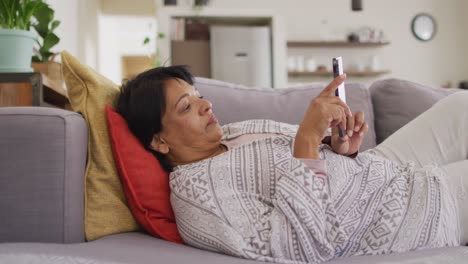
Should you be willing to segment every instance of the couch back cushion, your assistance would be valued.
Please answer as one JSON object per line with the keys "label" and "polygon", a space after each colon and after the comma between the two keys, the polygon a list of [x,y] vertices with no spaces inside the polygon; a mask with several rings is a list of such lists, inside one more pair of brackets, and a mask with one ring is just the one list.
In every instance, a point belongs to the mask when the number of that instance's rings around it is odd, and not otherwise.
{"label": "couch back cushion", "polygon": [[[195,86],[205,98],[212,102],[214,112],[221,125],[229,123],[251,119],[269,119],[292,124],[299,124],[311,100],[315,97],[323,90],[326,85],[317,83],[306,86],[281,89],[266,89],[250,88],[240,85],[219,81],[197,77],[195,81]],[[358,111],[364,112],[366,120],[369,125],[369,132],[365,137],[361,147],[361,151],[374,147],[376,144],[374,126],[374,120],[373,109],[369,91],[364,85],[356,83],[346,83],[346,88],[347,102],[350,108],[353,112]]]}
{"label": "couch back cushion", "polygon": [[428,109],[434,104],[441,99],[452,93],[462,91],[461,89],[455,89],[435,88],[405,80],[397,79],[387,79],[374,82],[369,89],[371,94],[375,117],[375,127],[377,140],[377,144],[381,143],[389,136],[403,126]]}

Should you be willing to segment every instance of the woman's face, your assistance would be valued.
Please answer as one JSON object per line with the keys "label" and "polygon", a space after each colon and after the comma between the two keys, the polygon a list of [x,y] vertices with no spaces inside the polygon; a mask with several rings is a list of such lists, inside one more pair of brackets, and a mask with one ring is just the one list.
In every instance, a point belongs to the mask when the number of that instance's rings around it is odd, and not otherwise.
{"label": "woman's face", "polygon": [[212,104],[201,96],[195,88],[186,82],[180,79],[171,79],[166,81],[165,86],[166,108],[162,120],[162,131],[153,138],[152,147],[156,150],[164,154],[169,154],[169,159],[180,161],[193,159],[198,154],[202,153],[219,146],[222,136],[222,130],[215,116],[212,111]]}

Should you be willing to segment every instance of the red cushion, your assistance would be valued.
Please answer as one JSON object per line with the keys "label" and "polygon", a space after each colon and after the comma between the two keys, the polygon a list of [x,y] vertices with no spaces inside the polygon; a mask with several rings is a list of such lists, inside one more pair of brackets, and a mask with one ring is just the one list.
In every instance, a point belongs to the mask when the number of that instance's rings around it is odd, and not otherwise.
{"label": "red cushion", "polygon": [[159,162],[150,152],[145,149],[138,140],[131,132],[122,116],[106,104],[106,114],[113,154],[116,165],[129,207],[133,215],[141,226],[150,234],[177,243],[183,243],[177,228],[174,216],[170,202],[170,197],[169,178],[168,173],[164,171]]}

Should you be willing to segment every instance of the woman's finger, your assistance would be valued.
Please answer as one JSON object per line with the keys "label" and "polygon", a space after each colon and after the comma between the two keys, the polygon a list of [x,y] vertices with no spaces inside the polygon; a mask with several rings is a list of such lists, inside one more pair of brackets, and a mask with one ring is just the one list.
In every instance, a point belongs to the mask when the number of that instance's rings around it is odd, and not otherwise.
{"label": "woman's finger", "polygon": [[333,128],[338,126],[341,122],[341,120],[334,120],[330,123],[330,127]]}
{"label": "woman's finger", "polygon": [[367,123],[368,122],[364,122],[363,126],[362,124],[360,131],[359,129],[359,136],[362,137],[368,132],[369,127]]}
{"label": "woman's finger", "polygon": [[327,98],[327,102],[331,103],[332,104],[339,105],[345,109],[345,113],[347,117],[352,117],[352,113],[348,105],[341,100],[340,98],[335,96],[336,97],[333,97]]}
{"label": "woman's finger", "polygon": [[355,119],[354,128],[354,132],[359,132],[365,121],[363,112],[356,112],[355,115]]}
{"label": "woman's finger", "polygon": [[339,135],[338,126],[334,126],[333,128],[332,126],[332,137],[337,137],[339,138],[341,142],[346,142],[349,138],[345,133],[344,137],[339,137]]}
{"label": "woman's finger", "polygon": [[353,132],[355,124],[355,119],[356,115],[352,116],[354,117],[348,118],[347,123],[347,133],[349,137],[352,137],[353,136]]}
{"label": "woman's finger", "polygon": [[341,124],[341,128],[343,133],[343,137],[345,136],[347,128],[347,116],[345,112],[345,109],[341,109],[342,113]]}
{"label": "woman's finger", "polygon": [[332,136],[334,136],[339,134],[338,129],[339,128],[335,125],[336,126],[332,126]]}
{"label": "woman's finger", "polygon": [[335,96],[335,91],[338,87],[338,86],[344,82],[346,78],[346,74],[343,74],[335,78],[334,79],[318,96],[323,97],[328,97]]}
{"label": "woman's finger", "polygon": [[331,117],[332,121],[331,119],[330,126],[333,127],[339,125],[342,121],[343,120],[342,116],[344,115],[344,112],[341,106],[336,105],[332,105],[331,109],[330,107],[329,109]]}

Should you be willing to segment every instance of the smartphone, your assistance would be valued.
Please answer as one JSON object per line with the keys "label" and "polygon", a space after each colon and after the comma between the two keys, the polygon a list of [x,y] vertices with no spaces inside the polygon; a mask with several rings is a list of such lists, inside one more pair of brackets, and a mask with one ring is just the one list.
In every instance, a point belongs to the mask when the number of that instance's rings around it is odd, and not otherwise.
{"label": "smartphone", "polygon": [[[334,78],[335,78],[343,74],[343,62],[342,57],[336,57],[332,59],[333,73]],[[346,97],[344,81],[343,83],[339,85],[339,86],[335,92],[335,95],[339,97],[345,104],[346,102]],[[338,127],[339,132],[339,136],[342,138],[345,134],[341,127]]]}

